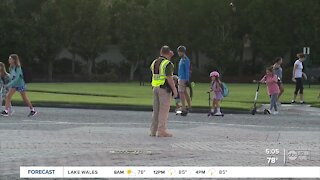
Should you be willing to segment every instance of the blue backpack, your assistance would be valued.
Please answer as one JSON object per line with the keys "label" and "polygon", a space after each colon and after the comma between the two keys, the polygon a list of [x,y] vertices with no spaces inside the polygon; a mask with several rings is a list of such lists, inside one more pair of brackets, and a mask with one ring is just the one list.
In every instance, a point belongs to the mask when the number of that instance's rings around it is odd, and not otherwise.
{"label": "blue backpack", "polygon": [[224,83],[222,83],[222,88],[223,96],[226,97],[229,95],[229,91],[228,86]]}

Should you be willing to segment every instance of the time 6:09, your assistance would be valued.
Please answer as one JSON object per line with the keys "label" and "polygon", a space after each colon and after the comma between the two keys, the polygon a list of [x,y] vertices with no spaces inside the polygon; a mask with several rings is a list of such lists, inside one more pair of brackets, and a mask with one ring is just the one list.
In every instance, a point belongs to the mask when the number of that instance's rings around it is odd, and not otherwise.
{"label": "time 6:09", "polygon": [[266,149],[266,154],[269,155],[278,155],[280,152],[280,150],[278,149]]}

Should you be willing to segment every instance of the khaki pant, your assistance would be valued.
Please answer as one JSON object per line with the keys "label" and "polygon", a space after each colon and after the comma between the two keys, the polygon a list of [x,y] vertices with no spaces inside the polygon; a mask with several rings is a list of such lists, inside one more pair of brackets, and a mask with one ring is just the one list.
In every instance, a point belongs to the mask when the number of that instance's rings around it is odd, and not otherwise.
{"label": "khaki pant", "polygon": [[149,129],[152,131],[150,132],[155,134],[158,130],[158,133],[162,133],[166,132],[167,128],[167,124],[170,107],[170,104],[171,94],[166,91],[168,90],[158,87],[154,87],[153,90],[153,95],[154,99],[153,106],[153,111],[151,128]]}

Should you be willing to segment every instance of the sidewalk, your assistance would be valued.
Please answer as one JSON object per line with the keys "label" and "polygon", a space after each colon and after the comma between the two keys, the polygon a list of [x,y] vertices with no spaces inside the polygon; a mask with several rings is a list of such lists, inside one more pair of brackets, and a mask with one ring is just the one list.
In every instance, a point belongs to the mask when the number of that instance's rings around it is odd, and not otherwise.
{"label": "sidewalk", "polygon": [[[299,104],[280,104],[282,105],[278,106],[279,110],[279,113],[291,114],[310,115],[319,116],[320,118],[320,108],[311,107],[310,105],[306,104],[301,105]],[[262,104],[262,105],[258,110],[258,112],[262,112],[265,110],[263,109],[268,109],[270,108],[270,104]]]}
{"label": "sidewalk", "polygon": [[[151,112],[95,110],[77,109],[39,108],[39,115],[33,118],[27,118],[28,109],[16,107],[16,112],[14,116],[0,119],[0,179],[18,179],[20,166],[269,166],[318,166],[320,162],[320,120],[318,115],[301,115],[297,113],[281,114],[277,116],[227,114],[223,117],[213,117],[209,118],[204,114],[190,114],[186,117],[177,116],[171,112],[169,119],[169,129],[175,136],[171,138],[158,138],[148,136],[151,117]],[[280,150],[276,163],[268,165],[266,150],[271,148]],[[283,154],[284,150],[286,153],[293,152],[307,151],[309,155],[299,159],[290,160]]]}

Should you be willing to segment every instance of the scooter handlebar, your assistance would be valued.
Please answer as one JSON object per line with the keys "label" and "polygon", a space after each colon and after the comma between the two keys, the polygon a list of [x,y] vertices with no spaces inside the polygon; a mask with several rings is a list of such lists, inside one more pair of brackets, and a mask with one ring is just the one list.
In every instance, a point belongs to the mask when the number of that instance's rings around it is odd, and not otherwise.
{"label": "scooter handlebar", "polygon": [[261,82],[257,80],[253,80],[252,83],[262,84],[261,83]]}

